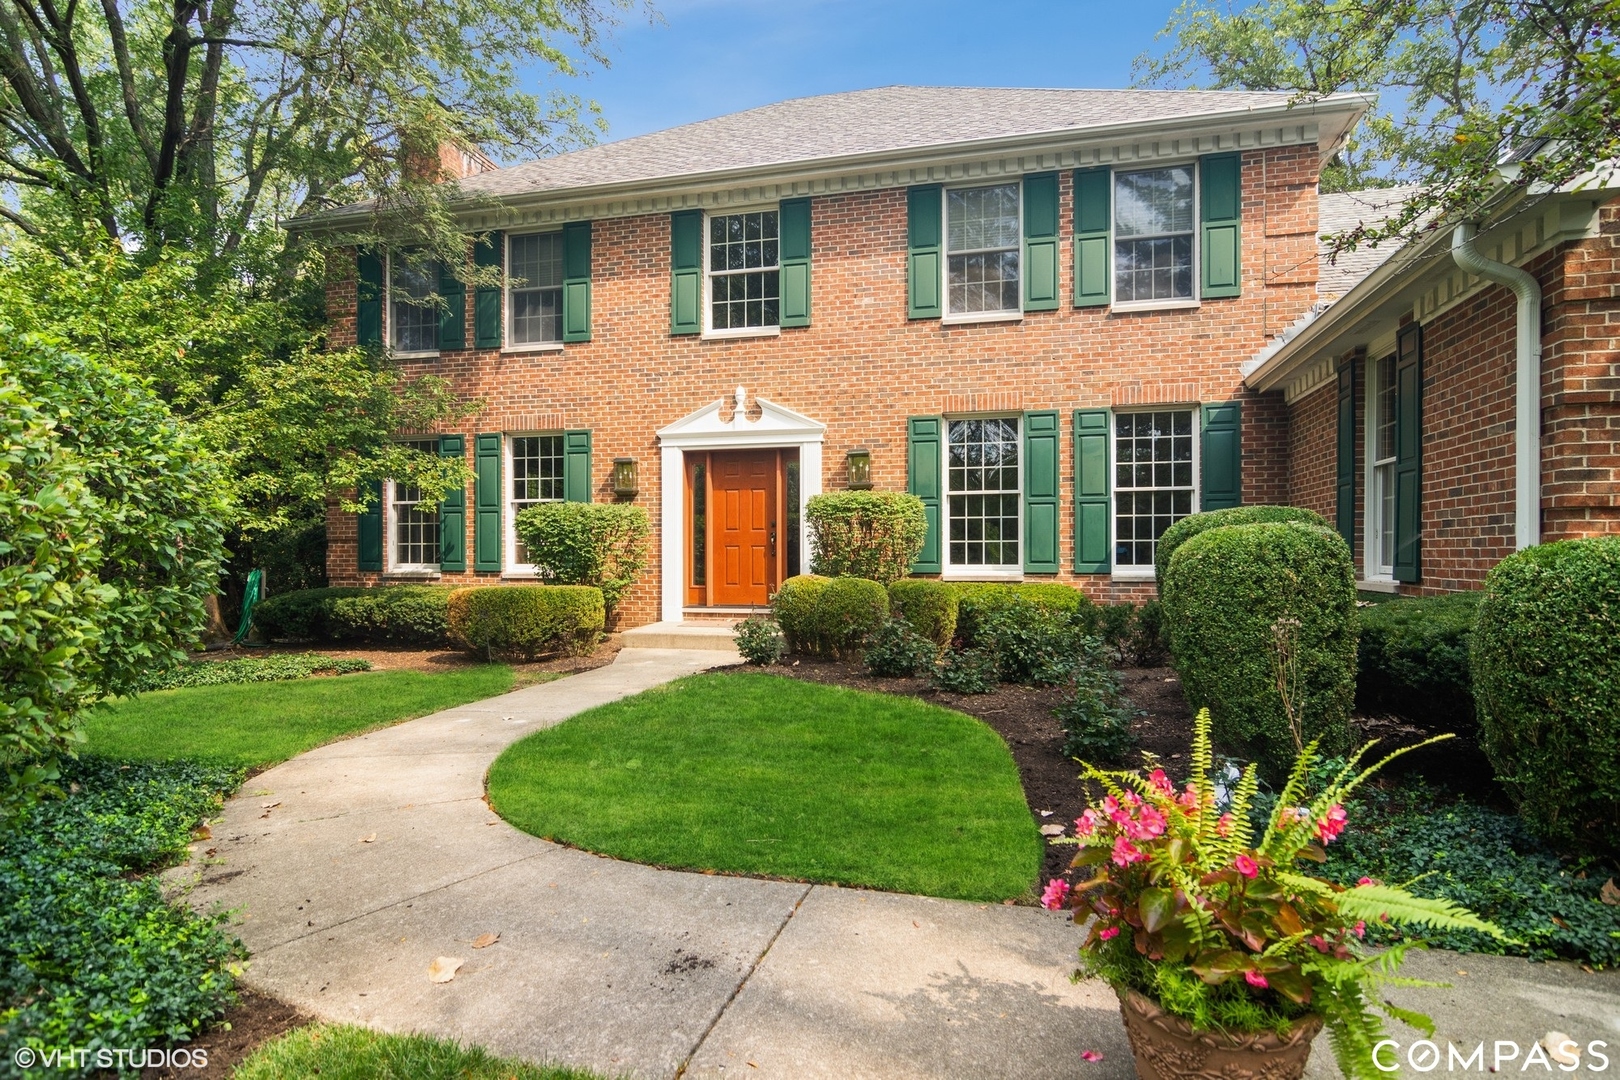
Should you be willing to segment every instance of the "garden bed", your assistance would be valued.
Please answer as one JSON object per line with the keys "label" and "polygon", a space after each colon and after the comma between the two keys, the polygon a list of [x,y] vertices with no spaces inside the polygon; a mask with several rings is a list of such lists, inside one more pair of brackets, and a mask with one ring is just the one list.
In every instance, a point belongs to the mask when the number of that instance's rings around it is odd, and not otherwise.
{"label": "garden bed", "polygon": [[[279,642],[272,645],[259,647],[236,647],[195,655],[192,660],[202,662],[315,652],[323,656],[339,659],[363,659],[370,662],[374,671],[404,670],[427,672],[446,672],[482,665],[485,661],[461,651],[438,646],[392,645],[362,645],[351,647],[341,645]],[[518,683],[523,685],[523,672],[555,672],[568,674],[581,672],[612,663],[620,648],[618,635],[610,635],[589,654],[581,656],[562,654],[542,657],[530,662],[507,660],[518,674]]]}

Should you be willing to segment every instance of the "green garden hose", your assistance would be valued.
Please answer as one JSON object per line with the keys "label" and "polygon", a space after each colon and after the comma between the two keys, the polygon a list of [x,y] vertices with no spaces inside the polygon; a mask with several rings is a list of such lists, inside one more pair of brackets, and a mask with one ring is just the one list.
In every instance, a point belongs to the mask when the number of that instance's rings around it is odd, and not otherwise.
{"label": "green garden hose", "polygon": [[244,591],[240,623],[231,643],[234,646],[243,644],[251,629],[253,611],[261,597],[263,573],[262,569],[254,569],[249,574]]}

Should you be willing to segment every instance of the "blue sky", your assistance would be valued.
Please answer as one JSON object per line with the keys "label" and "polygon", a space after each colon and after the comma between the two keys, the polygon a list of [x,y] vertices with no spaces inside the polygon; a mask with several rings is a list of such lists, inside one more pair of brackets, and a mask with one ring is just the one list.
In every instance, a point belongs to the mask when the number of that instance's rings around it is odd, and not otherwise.
{"label": "blue sky", "polygon": [[626,21],[609,47],[614,65],[568,87],[600,103],[610,127],[607,139],[619,139],[794,97],[895,84],[1054,87],[1121,87],[1129,84],[1131,61],[1140,53],[1158,48],[1154,40],[1174,5],[1152,0],[975,0],[660,0],[658,22]]}

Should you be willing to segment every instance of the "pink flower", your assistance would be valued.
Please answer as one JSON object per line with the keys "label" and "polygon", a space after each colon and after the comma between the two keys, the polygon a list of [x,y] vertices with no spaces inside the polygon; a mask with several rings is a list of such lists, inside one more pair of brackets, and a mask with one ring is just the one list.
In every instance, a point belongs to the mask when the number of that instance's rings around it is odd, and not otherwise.
{"label": "pink flower", "polygon": [[1095,810],[1087,809],[1081,818],[1076,819],[1076,835],[1080,837],[1090,836],[1096,831],[1097,817]]}
{"label": "pink flower", "polygon": [[1102,806],[1105,813],[1111,816],[1120,810],[1120,802],[1114,795],[1107,795],[1102,802]]}
{"label": "pink flower", "polygon": [[1090,1063],[1101,1062],[1104,1057],[1102,1053],[1092,1050],[1083,1050],[1080,1055],[1083,1060]]}
{"label": "pink flower", "polygon": [[1050,880],[1043,893],[1041,899],[1042,906],[1050,910],[1060,910],[1070,890],[1070,886],[1068,882],[1060,878],[1055,878]]}
{"label": "pink flower", "polygon": [[1375,886],[1380,884],[1377,880],[1363,876],[1358,881],[1358,886],[1367,886],[1371,885]]}
{"label": "pink flower", "polygon": [[1117,866],[1125,867],[1135,862],[1144,860],[1147,856],[1133,845],[1127,838],[1121,836],[1116,838],[1112,852],[1112,860]]}
{"label": "pink flower", "polygon": [[1315,835],[1325,844],[1329,844],[1343,832],[1348,815],[1342,805],[1336,805],[1330,808],[1325,817],[1316,824]]}
{"label": "pink flower", "polygon": [[1250,969],[1245,972],[1245,979],[1249,985],[1258,989],[1268,989],[1269,983],[1265,976],[1256,970]]}
{"label": "pink flower", "polygon": [[1105,941],[1110,940],[1118,935],[1120,931],[1118,927],[1111,926],[1102,929],[1099,933],[1099,938]]}
{"label": "pink flower", "polygon": [[1121,801],[1127,807],[1133,808],[1141,803],[1141,799],[1133,792],[1128,790],[1123,793]]}
{"label": "pink flower", "polygon": [[1163,814],[1152,805],[1143,805],[1140,810],[1137,821],[1131,823],[1127,830],[1133,840],[1149,840],[1162,835],[1165,831],[1167,822]]}
{"label": "pink flower", "polygon": [[1193,785],[1189,784],[1183,794],[1178,797],[1177,801],[1185,810],[1195,813],[1199,810],[1199,800],[1197,792]]}
{"label": "pink flower", "polygon": [[1233,821],[1232,815],[1229,812],[1221,815],[1217,822],[1216,830],[1218,835],[1223,838],[1227,837],[1230,833]]}
{"label": "pink flower", "polygon": [[1329,946],[1326,940],[1319,935],[1313,935],[1307,939],[1308,943],[1318,950],[1321,953],[1326,954],[1329,950]]}
{"label": "pink flower", "polygon": [[1259,868],[1255,860],[1247,854],[1236,856],[1233,865],[1245,878],[1253,879],[1257,876]]}
{"label": "pink flower", "polygon": [[1173,785],[1163,769],[1154,769],[1149,778],[1150,782],[1155,789],[1166,795],[1173,793]]}
{"label": "pink flower", "polygon": [[1363,938],[1365,934],[1365,921],[1358,921],[1351,930],[1358,938]]}

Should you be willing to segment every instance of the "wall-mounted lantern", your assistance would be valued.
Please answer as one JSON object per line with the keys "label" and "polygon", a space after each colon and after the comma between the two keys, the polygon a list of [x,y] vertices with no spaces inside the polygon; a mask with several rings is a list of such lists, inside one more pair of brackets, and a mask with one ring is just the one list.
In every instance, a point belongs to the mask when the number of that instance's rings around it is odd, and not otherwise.
{"label": "wall-mounted lantern", "polygon": [[847,485],[850,490],[868,490],[872,488],[871,473],[871,455],[869,450],[863,447],[858,447],[848,451],[846,456],[847,478]]}
{"label": "wall-mounted lantern", "polygon": [[636,459],[628,457],[617,457],[614,461],[611,477],[614,494],[620,497],[634,497],[638,491],[638,471]]}

